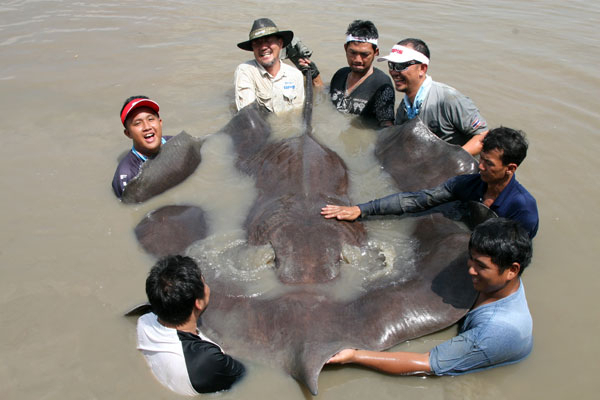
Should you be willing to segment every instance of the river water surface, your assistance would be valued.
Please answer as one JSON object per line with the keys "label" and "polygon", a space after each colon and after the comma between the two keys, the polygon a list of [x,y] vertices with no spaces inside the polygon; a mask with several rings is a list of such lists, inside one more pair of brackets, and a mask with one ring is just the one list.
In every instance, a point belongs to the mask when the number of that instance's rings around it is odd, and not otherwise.
{"label": "river water surface", "polygon": [[[0,109],[2,113],[0,244],[0,382],[2,399],[179,399],[155,381],[135,349],[135,323],[122,317],[124,310],[144,299],[144,279],[153,261],[137,244],[131,229],[147,212],[164,204],[192,201],[208,209],[219,234],[234,235],[253,196],[253,183],[235,172],[227,144],[216,139],[204,150],[201,171],[179,188],[139,206],[125,206],[116,201],[109,186],[119,156],[130,147],[117,115],[125,97],[142,93],[160,102],[164,135],[184,131],[202,137],[219,130],[232,116],[232,79],[235,66],[251,57],[235,45],[246,38],[253,19],[270,16],[282,29],[291,29],[309,46],[326,82],[345,61],[342,45],[347,24],[357,18],[370,19],[379,27],[381,52],[387,53],[396,41],[409,36],[425,39],[432,52],[430,76],[471,96],[492,127],[502,125],[525,130],[530,141],[529,155],[518,171],[518,178],[538,200],[541,227],[534,242],[534,260],[523,277],[534,322],[535,347],[530,357],[520,364],[453,378],[391,377],[357,367],[325,368],[319,379],[319,399],[407,398],[458,399],[598,398],[594,380],[598,369],[600,320],[594,297],[600,291],[599,248],[600,69],[599,2],[587,1],[302,1],[117,1],[3,0],[0,4]],[[356,202],[387,193],[385,178],[370,179],[370,174],[380,175],[368,152],[373,133],[352,126],[349,119],[333,112],[325,101],[315,109],[315,129],[326,134],[336,151],[355,156],[350,168],[356,183],[350,194]],[[248,362],[249,376],[230,392],[211,396],[226,399],[304,399],[312,396],[285,373]],[[400,345],[398,349],[423,352],[457,332],[455,327]]]}

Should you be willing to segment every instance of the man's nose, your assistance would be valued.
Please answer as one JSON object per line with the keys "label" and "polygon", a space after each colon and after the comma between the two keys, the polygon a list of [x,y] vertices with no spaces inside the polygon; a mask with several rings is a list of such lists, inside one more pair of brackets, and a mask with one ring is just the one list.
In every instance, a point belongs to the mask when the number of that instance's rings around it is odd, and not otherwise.
{"label": "man's nose", "polygon": [[476,275],[476,272],[474,267],[472,266],[470,266],[468,270],[469,275],[474,276]]}

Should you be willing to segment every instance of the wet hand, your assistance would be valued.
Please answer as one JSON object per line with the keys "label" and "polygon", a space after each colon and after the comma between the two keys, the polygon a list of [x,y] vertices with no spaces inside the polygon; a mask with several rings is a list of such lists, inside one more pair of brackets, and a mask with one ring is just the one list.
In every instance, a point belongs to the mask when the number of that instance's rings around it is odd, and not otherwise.
{"label": "wet hand", "polygon": [[355,354],[356,350],[354,349],[344,349],[332,356],[326,363],[327,364],[337,364],[335,363],[343,364],[351,362]]}
{"label": "wet hand", "polygon": [[358,218],[361,214],[360,208],[357,206],[347,206],[331,205],[327,205],[321,209],[321,215],[328,219],[333,218],[337,218],[338,220],[342,220],[353,221]]}

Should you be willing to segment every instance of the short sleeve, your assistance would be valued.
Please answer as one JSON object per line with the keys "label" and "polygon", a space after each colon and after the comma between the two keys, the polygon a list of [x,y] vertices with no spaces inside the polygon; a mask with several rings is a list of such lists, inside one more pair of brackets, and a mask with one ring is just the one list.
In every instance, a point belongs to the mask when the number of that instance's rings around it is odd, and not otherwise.
{"label": "short sleeve", "polygon": [[240,64],[237,68],[234,74],[235,100],[238,111],[248,105],[254,102],[256,98],[254,83],[246,68],[244,68],[245,64]]}
{"label": "short sleeve", "polygon": [[483,367],[491,363],[484,351],[478,347],[475,338],[476,332],[469,330],[433,348],[430,353],[429,359],[431,370],[437,375],[456,375],[464,373],[474,369]]}

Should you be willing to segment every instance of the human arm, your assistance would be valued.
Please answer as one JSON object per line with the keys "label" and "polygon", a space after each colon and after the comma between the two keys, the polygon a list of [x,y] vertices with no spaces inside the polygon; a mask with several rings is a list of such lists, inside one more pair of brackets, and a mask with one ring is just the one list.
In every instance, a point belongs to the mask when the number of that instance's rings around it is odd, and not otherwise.
{"label": "human arm", "polygon": [[432,372],[429,363],[429,353],[393,352],[379,352],[363,350],[348,349],[344,349],[329,359],[326,364],[345,364],[350,363],[357,364],[391,374],[401,375],[421,373],[427,373]]}
{"label": "human arm", "polygon": [[400,215],[408,213],[424,211],[436,206],[456,199],[452,191],[455,182],[451,179],[443,184],[431,189],[428,189],[416,192],[402,192],[391,195],[365,203],[354,206],[327,205],[321,209],[321,215],[328,219],[335,218],[342,220],[352,221],[362,216],[373,215],[386,215],[391,214]]}
{"label": "human arm", "polygon": [[244,365],[230,356],[223,353],[219,347],[210,342],[196,339],[186,340],[185,337],[192,338],[191,334],[177,332],[180,338],[185,335],[182,341],[182,346],[187,369],[193,387],[199,393],[209,393],[228,389],[245,375],[245,369]]}
{"label": "human arm", "polygon": [[463,149],[473,156],[477,155],[481,152],[483,145],[483,140],[485,136],[489,131],[487,130],[482,133],[474,135],[469,141],[462,146]]}
{"label": "human arm", "polygon": [[256,100],[256,91],[255,86],[247,67],[245,65],[247,64],[241,64],[236,69],[234,76],[234,83],[236,107],[238,111]]}
{"label": "human arm", "polygon": [[386,84],[379,88],[374,97],[374,102],[373,106],[376,119],[380,127],[386,127],[394,125],[394,118],[395,92],[391,84]]}

